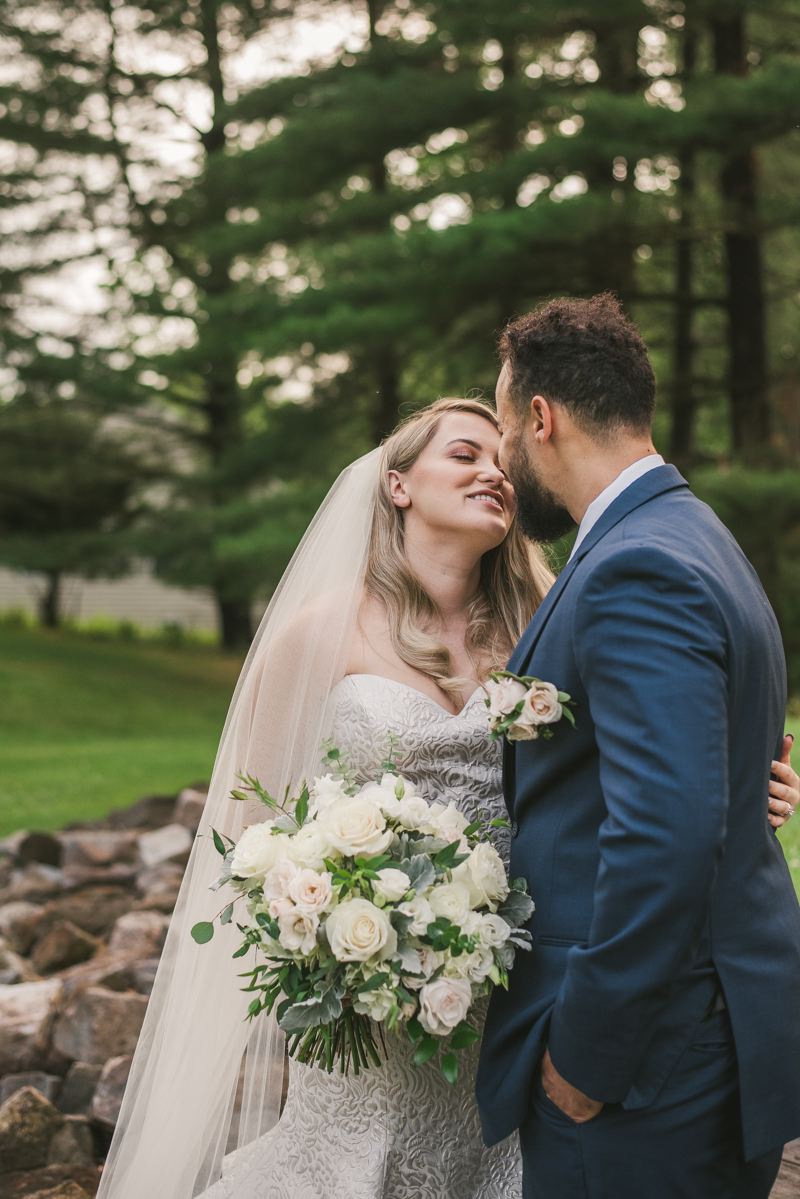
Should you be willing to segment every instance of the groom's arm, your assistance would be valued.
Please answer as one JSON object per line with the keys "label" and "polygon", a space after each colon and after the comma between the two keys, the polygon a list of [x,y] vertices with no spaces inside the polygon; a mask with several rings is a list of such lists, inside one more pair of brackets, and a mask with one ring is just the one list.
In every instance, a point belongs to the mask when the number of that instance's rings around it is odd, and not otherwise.
{"label": "groom's arm", "polygon": [[600,864],[596,881],[593,919],[587,947],[570,950],[565,978],[552,1015],[549,1049],[555,1071],[585,1095],[609,1103],[623,1100],[648,1046],[655,1018],[668,997],[671,984],[691,965],[703,927],[725,834],[728,800],[726,639],[717,607],[693,573],[661,551],[638,547],[600,562],[586,580],[575,610],[573,637],[577,665],[588,697],[600,755],[600,778],[608,814],[599,831]]}

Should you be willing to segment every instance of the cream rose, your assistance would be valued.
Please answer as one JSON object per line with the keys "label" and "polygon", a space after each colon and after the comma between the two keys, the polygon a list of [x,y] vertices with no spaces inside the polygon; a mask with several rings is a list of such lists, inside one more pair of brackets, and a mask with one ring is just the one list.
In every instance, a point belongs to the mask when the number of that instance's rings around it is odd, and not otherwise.
{"label": "cream rose", "polygon": [[385,773],[379,783],[366,784],[358,794],[358,798],[367,800],[380,808],[387,817],[394,819],[399,818],[403,801],[407,802],[418,798],[415,793],[413,784],[399,775],[391,773]]}
{"label": "cream rose", "polygon": [[279,936],[280,943],[288,950],[307,956],[312,952],[316,944],[316,933],[319,926],[319,919],[317,915],[301,913],[296,907],[278,916]]}
{"label": "cream rose", "polygon": [[558,692],[555,686],[548,682],[541,682],[536,684],[527,692],[524,705],[517,722],[532,726],[553,723],[561,719],[563,712],[562,706],[558,699]]}
{"label": "cream rose", "polygon": [[386,829],[386,822],[382,813],[376,805],[366,800],[355,797],[336,801],[327,811],[321,819],[322,831],[332,846],[344,855],[355,857],[363,856],[369,858],[381,854],[390,844],[394,835],[390,829]]}
{"label": "cream rose", "polygon": [[412,795],[404,798],[400,801],[397,819],[404,828],[428,830],[431,826],[429,805],[422,797]]}
{"label": "cream rose", "polygon": [[526,695],[526,689],[524,685],[513,679],[504,678],[499,681],[490,680],[484,685],[490,701],[489,708],[490,717],[499,718],[508,716]]}
{"label": "cream rose", "polygon": [[309,792],[309,814],[319,814],[325,811],[336,801],[346,796],[344,779],[328,774],[320,778],[315,777],[313,786]]}
{"label": "cream rose", "polygon": [[332,848],[320,827],[318,821],[313,821],[301,828],[295,836],[289,839],[288,849],[293,861],[300,867],[321,871],[325,864],[325,859],[331,856]]}
{"label": "cream rose", "polygon": [[508,895],[509,887],[504,866],[494,846],[487,842],[482,842],[471,851],[468,859],[453,870],[452,875],[454,880],[464,884],[468,888],[470,897],[470,906],[474,908],[487,905],[494,913],[498,906]]}
{"label": "cream rose", "polygon": [[237,843],[231,864],[232,876],[239,878],[263,878],[279,861],[288,857],[287,837],[273,832],[273,822],[267,821],[252,825],[245,829]]}
{"label": "cream rose", "polygon": [[435,915],[428,900],[424,896],[416,895],[413,899],[399,904],[397,910],[403,914],[412,917],[412,923],[408,929],[408,935],[419,936],[426,934],[428,925],[434,921]]}
{"label": "cream rose", "polygon": [[331,950],[338,961],[365,961],[377,955],[382,959],[389,957],[397,950],[397,935],[384,911],[365,899],[355,898],[340,903],[327,918],[326,931]]}
{"label": "cream rose", "polygon": [[268,912],[273,919],[278,920],[283,916],[294,911],[294,905],[290,899],[286,898],[278,898],[270,901],[268,905]]}
{"label": "cream rose", "polygon": [[287,858],[280,861],[268,872],[264,879],[263,890],[264,899],[268,901],[284,898],[289,894],[289,886],[297,872],[297,865]]}
{"label": "cream rose", "polygon": [[420,1005],[419,1020],[425,1030],[434,1035],[445,1035],[454,1029],[466,1016],[470,1005],[472,992],[470,983],[464,979],[439,977],[435,982],[425,985],[420,992]]}
{"label": "cream rose", "polygon": [[511,930],[508,924],[501,917],[494,914],[487,914],[482,916],[474,934],[480,945],[487,949],[498,948],[508,940]]}
{"label": "cream rose", "polygon": [[411,888],[409,877],[403,871],[393,868],[385,868],[378,871],[378,881],[374,888],[389,902],[395,902],[401,899]]}
{"label": "cream rose", "polygon": [[488,976],[492,968],[494,961],[492,952],[487,949],[478,948],[471,954],[462,954],[457,957],[450,958],[445,965],[444,977],[466,979],[472,982],[481,982]]}
{"label": "cream rose", "polygon": [[434,887],[430,892],[427,898],[434,915],[438,917],[445,917],[455,924],[460,925],[468,916],[470,909],[470,892],[469,887],[458,881]]}
{"label": "cream rose", "polygon": [[321,874],[311,869],[306,868],[298,872],[291,881],[288,890],[288,896],[295,904],[298,910],[307,915],[320,912],[331,903],[332,897],[331,877],[328,872]]}
{"label": "cream rose", "polygon": [[385,986],[357,997],[353,1004],[355,1011],[369,1016],[375,1022],[385,1021],[395,1002],[395,997],[393,991]]}

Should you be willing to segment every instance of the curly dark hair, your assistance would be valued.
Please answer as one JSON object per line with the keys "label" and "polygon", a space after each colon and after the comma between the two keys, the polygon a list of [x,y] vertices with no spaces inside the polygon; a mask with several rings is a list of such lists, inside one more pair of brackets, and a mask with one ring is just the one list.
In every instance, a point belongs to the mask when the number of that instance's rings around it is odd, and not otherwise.
{"label": "curly dark hair", "polygon": [[526,409],[535,394],[566,408],[578,425],[588,433],[601,437],[623,429],[642,433],[650,430],[655,406],[655,379],[647,348],[635,325],[624,313],[617,298],[609,292],[589,299],[557,299],[510,323],[501,334],[498,347],[501,361],[510,367],[510,398],[519,409]]}

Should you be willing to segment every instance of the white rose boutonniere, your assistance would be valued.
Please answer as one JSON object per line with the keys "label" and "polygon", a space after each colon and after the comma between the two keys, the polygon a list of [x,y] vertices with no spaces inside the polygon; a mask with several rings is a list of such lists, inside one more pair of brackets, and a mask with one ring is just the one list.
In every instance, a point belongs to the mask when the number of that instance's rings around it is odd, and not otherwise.
{"label": "white rose boutonniere", "polygon": [[570,708],[575,706],[569,694],[558,690],[552,683],[534,677],[518,676],[505,671],[492,674],[485,685],[492,740],[504,736],[510,741],[548,739],[554,736],[552,726],[565,717],[574,728],[576,720]]}

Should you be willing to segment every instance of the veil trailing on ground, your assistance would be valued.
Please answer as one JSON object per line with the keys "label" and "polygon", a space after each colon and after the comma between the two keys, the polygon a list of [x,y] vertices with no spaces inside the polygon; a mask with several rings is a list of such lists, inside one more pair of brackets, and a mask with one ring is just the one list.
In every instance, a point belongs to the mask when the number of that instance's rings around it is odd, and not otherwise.
{"label": "veil trailing on ground", "polygon": [[[246,1148],[269,1131],[279,1120],[284,1063],[284,1038],[274,1019],[263,1014],[250,1023],[244,1019],[248,1003],[237,974],[251,959],[230,960],[241,939],[234,921],[219,928],[209,943],[197,946],[189,934],[194,923],[212,918],[229,899],[209,889],[221,863],[212,841],[212,827],[236,840],[246,825],[266,818],[265,808],[230,799],[240,771],[257,777],[273,795],[282,795],[285,787],[314,774],[332,717],[328,701],[332,687],[344,674],[362,592],[381,457],[376,449],[346,469],[334,485],[308,529],[268,607],[241,674],[223,732],[204,812],[171,924],[99,1192],[99,1199],[190,1199],[213,1187],[212,1194],[248,1199]],[[222,1183],[223,1157],[236,1146],[241,1151],[227,1159]],[[233,1118],[237,1107],[238,1137]]]}

